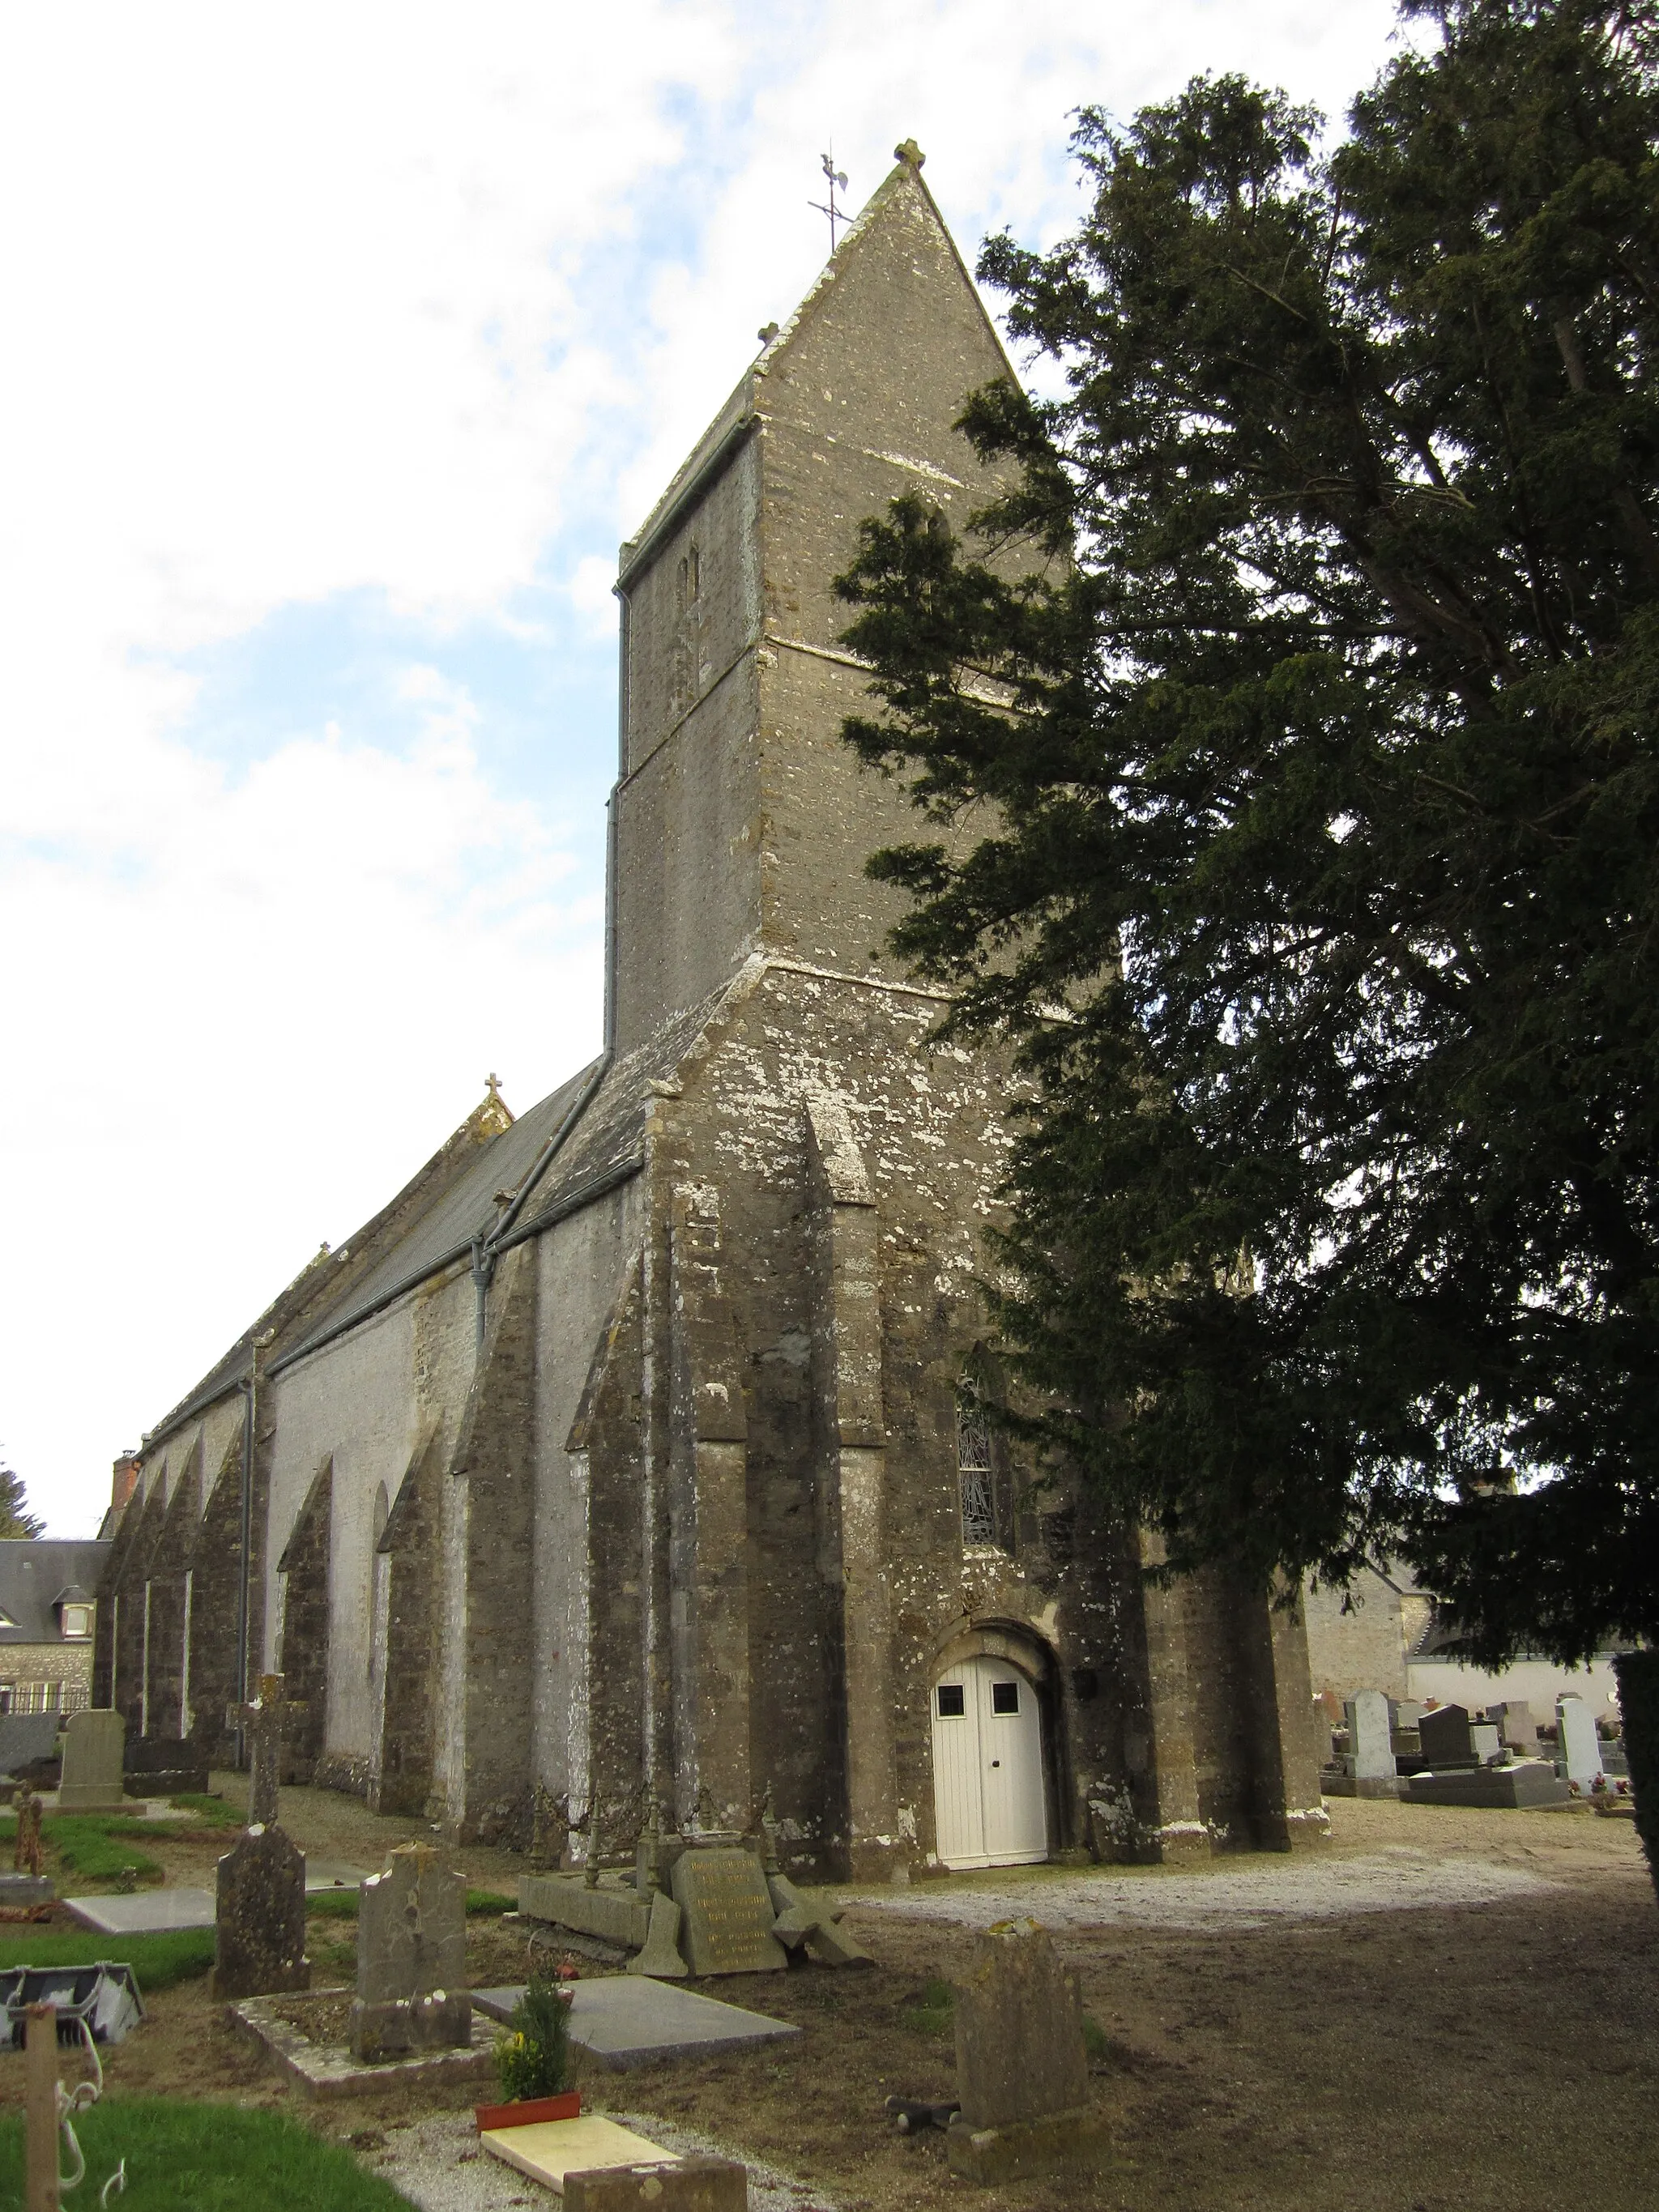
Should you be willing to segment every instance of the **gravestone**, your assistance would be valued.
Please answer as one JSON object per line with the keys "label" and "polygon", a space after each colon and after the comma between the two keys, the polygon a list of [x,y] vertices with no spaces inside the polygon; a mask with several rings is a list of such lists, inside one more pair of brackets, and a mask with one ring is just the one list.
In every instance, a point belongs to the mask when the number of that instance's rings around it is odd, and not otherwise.
{"label": "gravestone", "polygon": [[215,1919],[216,1938],[213,1995],[224,1999],[307,1989],[310,1980],[310,1962],[305,1955],[306,1893],[304,1855],[280,1827],[254,1826],[218,1861]]}
{"label": "gravestone", "polygon": [[1097,2163],[1104,2148],[1104,2124],[1088,2107],[1088,2075],[1080,2001],[1074,1976],[1063,1966],[1046,1932],[1028,1918],[998,1923],[975,1941],[966,1971],[955,1984],[957,2112],[946,2134],[951,2169],[981,2182],[996,2182]]}
{"label": "gravestone", "polygon": [[1528,1702],[1522,1700],[1506,1700],[1489,1707],[1489,1717],[1498,1727],[1503,1742],[1511,1750],[1527,1753],[1535,1753],[1538,1742],[1537,1728]]}
{"label": "gravestone", "polygon": [[122,1783],[125,1730],[122,1716],[113,1710],[88,1708],[70,1717],[65,1729],[58,1805],[59,1813],[119,1812],[126,1808]]}
{"label": "gravestone", "polygon": [[1349,1735],[1355,1794],[1361,1798],[1398,1796],[1398,1775],[1393,1747],[1387,1696],[1376,1690],[1361,1690],[1345,1703],[1345,1718]]}
{"label": "gravestone", "polygon": [[1498,1763],[1503,1756],[1501,1732],[1496,1723],[1488,1720],[1471,1722],[1470,1726],[1470,1741],[1475,1758],[1482,1765]]}
{"label": "gravestone", "polygon": [[426,1844],[407,1844],[389,1851],[384,1870],[361,1884],[357,1929],[357,1983],[349,2025],[353,2057],[364,2062],[428,2050],[471,2045],[471,2003],[466,1977],[465,1880],[441,1864],[438,1851]]}
{"label": "gravestone", "polygon": [[1468,1710],[1459,1705],[1450,1705],[1424,1711],[1418,1724],[1422,1753],[1432,1770],[1478,1765]]}
{"label": "gravestone", "polygon": [[786,1953],[771,1934],[775,1912],[760,1861],[750,1850],[737,1848],[687,1850],[674,1863],[672,1875],[672,1898],[681,1909],[681,1948],[694,1976],[782,1970],[787,1964]]}
{"label": "gravestone", "polygon": [[1558,1698],[1556,1708],[1559,1735],[1559,1761],[1564,1767],[1566,1782],[1587,1788],[1602,1771],[1602,1754],[1595,1718],[1584,1699],[1573,1694]]}
{"label": "gravestone", "polygon": [[198,1746],[191,1739],[137,1736],[126,1743],[125,1753],[125,1788],[129,1797],[166,1797],[189,1793],[206,1794],[210,1786],[209,1764]]}

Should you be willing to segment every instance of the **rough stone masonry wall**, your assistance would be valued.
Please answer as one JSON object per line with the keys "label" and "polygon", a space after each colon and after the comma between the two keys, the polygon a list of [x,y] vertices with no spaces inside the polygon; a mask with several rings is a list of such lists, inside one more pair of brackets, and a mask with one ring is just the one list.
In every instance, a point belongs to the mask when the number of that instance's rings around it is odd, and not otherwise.
{"label": "rough stone masonry wall", "polygon": [[[326,1741],[333,1485],[332,1460],[325,1457],[317,1470],[287,1543],[276,1562],[282,1592],[276,1670],[284,1676],[284,1697],[305,1707],[287,1726],[283,1744],[282,1779],[301,1785],[313,1781]],[[250,1679],[250,1695],[258,1686]]]}
{"label": "rough stone masonry wall", "polygon": [[452,1789],[442,1815],[447,1832],[460,1841],[528,1838],[531,1813],[532,1717],[528,1644],[532,1615],[537,1292],[534,1247],[527,1243],[501,1256],[490,1293],[487,1334],[457,1442],[449,1482],[465,1500],[459,1529],[465,1573],[459,1657],[463,1697],[460,1790]]}
{"label": "rough stone masonry wall", "polygon": [[224,1717],[237,1692],[236,1639],[241,1550],[240,1515],[243,1449],[240,1427],[228,1440],[195,1530],[191,1560],[191,1582],[189,1700],[192,1715],[192,1736],[212,1764],[227,1765],[234,1753],[234,1741]]}
{"label": "rough stone masonry wall", "polygon": [[650,1808],[649,1766],[645,1750],[646,1570],[644,1527],[643,1295],[636,1178],[540,1239],[539,1448],[536,1545],[536,1783],[558,1837],[573,1820],[580,1830],[596,1807],[606,1856],[629,1850]]}

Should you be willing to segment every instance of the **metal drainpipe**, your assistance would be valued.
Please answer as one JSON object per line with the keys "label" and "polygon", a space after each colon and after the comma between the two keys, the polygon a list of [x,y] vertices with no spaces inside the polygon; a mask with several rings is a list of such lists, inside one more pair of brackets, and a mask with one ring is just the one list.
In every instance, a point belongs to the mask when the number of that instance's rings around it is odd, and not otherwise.
{"label": "metal drainpipe", "polygon": [[487,1296],[493,1273],[495,1255],[487,1237],[481,1234],[473,1238],[471,1247],[471,1272],[476,1294],[475,1342],[480,1353],[485,1340],[487,1323]]}
{"label": "metal drainpipe", "polygon": [[[251,1352],[249,1376],[238,1385],[245,1399],[245,1425],[241,1474],[240,1512],[240,1543],[237,1617],[236,1701],[239,1711],[246,1703],[248,1682],[247,1649],[250,1604],[252,1457],[256,1407],[257,1346]],[[236,1762],[240,1770],[245,1756],[244,1730],[240,1721],[236,1731]]]}

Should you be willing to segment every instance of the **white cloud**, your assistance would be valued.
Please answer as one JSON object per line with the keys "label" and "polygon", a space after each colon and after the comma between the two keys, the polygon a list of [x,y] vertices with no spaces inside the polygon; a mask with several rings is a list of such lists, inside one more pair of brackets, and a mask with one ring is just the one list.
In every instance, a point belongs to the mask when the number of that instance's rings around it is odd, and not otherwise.
{"label": "white cloud", "polygon": [[[1243,67],[1334,106],[1381,63],[1391,14],[1382,0],[1169,0],[1161,9],[1061,0],[797,0],[763,12],[714,0],[629,0],[604,11],[535,0],[469,6],[304,0],[280,10],[91,0],[74,9],[13,9],[0,27],[0,264],[9,331],[0,367],[0,925],[8,954],[0,978],[0,1225],[10,1261],[0,1286],[0,1445],[64,1532],[95,1522],[112,1452],[155,1419],[322,1238],[347,1235],[471,1109],[493,1066],[525,1104],[592,1050],[598,1031],[599,814],[574,799],[602,784],[615,733],[609,713],[523,739],[554,682],[521,702],[509,744],[501,707],[455,674],[452,645],[471,623],[548,668],[614,635],[614,554],[752,353],[758,325],[788,314],[823,257],[817,157],[831,137],[858,205],[911,133],[968,257],[989,227],[1051,238],[1078,206],[1063,152],[1069,110],[1092,98],[1125,112],[1204,65]],[[279,696],[264,662],[227,708],[212,659],[278,617],[349,606],[356,593],[408,642],[401,665],[361,682],[343,708],[298,670]]]}

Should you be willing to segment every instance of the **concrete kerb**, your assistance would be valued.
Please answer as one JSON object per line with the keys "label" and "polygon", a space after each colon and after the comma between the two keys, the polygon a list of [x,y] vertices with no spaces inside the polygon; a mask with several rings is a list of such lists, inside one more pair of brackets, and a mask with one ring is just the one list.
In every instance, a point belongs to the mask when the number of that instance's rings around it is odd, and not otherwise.
{"label": "concrete kerb", "polygon": [[406,2057],[368,2063],[355,2061],[346,2043],[319,2045],[279,2014],[299,2002],[314,2002],[319,1998],[349,1999],[351,1991],[341,1989],[311,1992],[306,2000],[281,1996],[248,1998],[226,2007],[229,2024],[274,2062],[304,2094],[320,2101],[343,2099],[393,2086],[433,2086],[494,2077],[494,2045],[497,2030],[493,2021],[476,2015],[472,2021],[471,2048],[443,2048]]}

